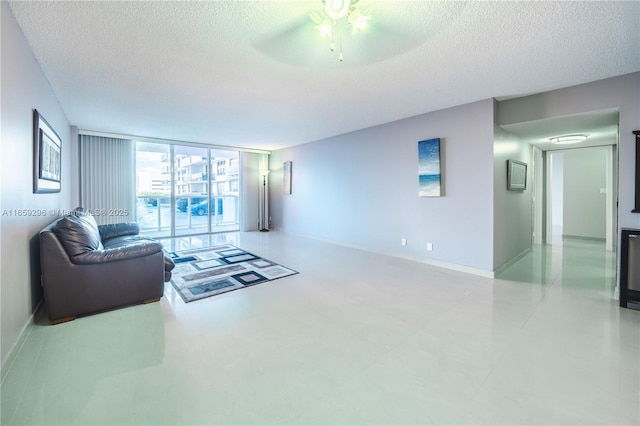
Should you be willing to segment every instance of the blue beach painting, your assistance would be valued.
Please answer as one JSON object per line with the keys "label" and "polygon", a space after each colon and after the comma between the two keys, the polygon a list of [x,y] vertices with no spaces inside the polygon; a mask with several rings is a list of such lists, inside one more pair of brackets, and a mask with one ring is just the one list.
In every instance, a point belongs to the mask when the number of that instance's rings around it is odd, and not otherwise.
{"label": "blue beach painting", "polygon": [[436,138],[418,142],[419,170],[419,197],[437,197],[441,196],[441,179],[440,156],[440,139]]}

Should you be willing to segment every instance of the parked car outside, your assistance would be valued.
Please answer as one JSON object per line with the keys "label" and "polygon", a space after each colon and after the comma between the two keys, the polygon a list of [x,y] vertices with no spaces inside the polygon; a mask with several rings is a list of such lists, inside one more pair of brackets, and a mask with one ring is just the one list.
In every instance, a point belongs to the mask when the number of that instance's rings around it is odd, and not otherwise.
{"label": "parked car outside", "polygon": [[160,200],[160,203],[163,204],[169,204],[170,202],[170,197],[149,197],[148,201],[148,205],[149,204],[154,207],[157,207],[158,203],[158,200]]}
{"label": "parked car outside", "polygon": [[[208,200],[204,200],[198,204],[192,205],[191,210],[191,214],[201,216],[207,214],[209,211],[209,204]],[[223,198],[217,198],[217,214],[223,214]],[[214,214],[213,209],[209,214]]]}
{"label": "parked car outside", "polygon": [[184,212],[186,212],[189,204],[189,198],[191,199],[190,205],[192,207],[201,203],[207,200],[207,197],[182,197],[184,198],[178,198],[176,201],[176,207],[179,211]]}

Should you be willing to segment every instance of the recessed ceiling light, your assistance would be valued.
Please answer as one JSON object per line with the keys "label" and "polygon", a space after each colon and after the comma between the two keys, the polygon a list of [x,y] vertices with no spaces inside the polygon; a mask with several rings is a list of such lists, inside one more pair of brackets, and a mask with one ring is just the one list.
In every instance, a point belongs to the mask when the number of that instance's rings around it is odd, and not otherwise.
{"label": "recessed ceiling light", "polygon": [[587,139],[587,135],[566,135],[564,136],[554,137],[549,139],[551,143],[556,144],[574,144],[582,142]]}

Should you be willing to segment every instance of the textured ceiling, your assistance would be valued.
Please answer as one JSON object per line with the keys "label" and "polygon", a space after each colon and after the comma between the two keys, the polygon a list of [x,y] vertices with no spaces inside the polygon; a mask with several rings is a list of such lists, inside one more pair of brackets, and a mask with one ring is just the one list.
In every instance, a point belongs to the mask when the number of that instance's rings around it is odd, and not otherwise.
{"label": "textured ceiling", "polygon": [[487,2],[360,0],[359,6],[373,9],[372,25],[363,34],[343,36],[344,63],[328,50],[328,42],[317,35],[307,13],[323,9],[321,0],[297,1],[208,1],[204,2],[88,1],[10,1],[10,6],[71,123],[83,129],[232,146],[271,149],[303,143],[419,114],[492,97],[514,97],[597,80],[640,70],[640,2],[549,2]]}

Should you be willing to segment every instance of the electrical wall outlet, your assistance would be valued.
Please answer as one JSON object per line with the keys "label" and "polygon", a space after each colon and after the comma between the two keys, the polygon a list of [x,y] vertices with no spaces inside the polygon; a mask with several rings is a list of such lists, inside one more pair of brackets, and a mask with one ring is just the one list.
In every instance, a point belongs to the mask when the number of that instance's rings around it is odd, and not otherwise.
{"label": "electrical wall outlet", "polygon": [[433,244],[431,243],[427,243],[427,251],[433,251]]}
{"label": "electrical wall outlet", "polygon": [[407,239],[403,238],[401,240],[401,244],[404,246],[408,245],[407,244]]}

